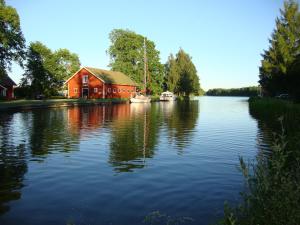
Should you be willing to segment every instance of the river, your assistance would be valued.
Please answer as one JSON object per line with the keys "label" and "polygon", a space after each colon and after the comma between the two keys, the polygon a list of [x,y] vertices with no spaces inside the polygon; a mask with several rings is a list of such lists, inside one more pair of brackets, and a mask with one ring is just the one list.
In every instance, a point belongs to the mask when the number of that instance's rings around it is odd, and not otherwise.
{"label": "river", "polygon": [[7,225],[14,224],[31,225],[44,224],[99,224],[124,225],[147,224],[144,220],[147,215],[166,215],[175,220],[188,217],[192,220],[188,224],[213,224],[222,216],[225,200],[234,205],[240,201],[239,193],[243,188],[243,177],[237,168],[240,155],[249,160],[254,159],[260,148],[268,148],[257,122],[249,113],[247,98],[233,97],[200,97],[188,102],[156,102],[149,104],[121,104],[102,106],[88,106],[50,109],[39,109],[16,112],[0,112],[0,224]]}

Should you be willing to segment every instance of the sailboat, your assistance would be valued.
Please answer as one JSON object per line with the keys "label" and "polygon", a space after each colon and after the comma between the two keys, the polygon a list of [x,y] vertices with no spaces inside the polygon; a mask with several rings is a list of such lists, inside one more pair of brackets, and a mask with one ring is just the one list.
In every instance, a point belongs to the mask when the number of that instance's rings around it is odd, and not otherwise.
{"label": "sailboat", "polygon": [[130,98],[130,102],[133,103],[149,103],[151,101],[151,97],[150,96],[146,96],[147,92],[147,63],[146,46],[146,40],[144,37],[144,85],[145,95],[141,94],[142,93],[137,93],[135,96]]}

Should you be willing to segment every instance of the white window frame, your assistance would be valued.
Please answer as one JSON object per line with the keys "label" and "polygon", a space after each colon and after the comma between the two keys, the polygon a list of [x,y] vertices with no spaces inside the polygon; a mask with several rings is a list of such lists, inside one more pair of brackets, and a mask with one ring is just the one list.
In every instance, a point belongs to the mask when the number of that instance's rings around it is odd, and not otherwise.
{"label": "white window frame", "polygon": [[113,88],[113,93],[116,93],[116,88]]}
{"label": "white window frame", "polygon": [[98,88],[96,86],[94,89],[94,93],[98,93]]}
{"label": "white window frame", "polygon": [[108,88],[107,92],[110,93],[111,92],[111,88]]}
{"label": "white window frame", "polygon": [[78,93],[78,88],[76,86],[74,89],[74,93],[78,94],[76,93]]}
{"label": "white window frame", "polygon": [[83,85],[84,84],[88,84],[88,75],[83,75],[82,80]]}

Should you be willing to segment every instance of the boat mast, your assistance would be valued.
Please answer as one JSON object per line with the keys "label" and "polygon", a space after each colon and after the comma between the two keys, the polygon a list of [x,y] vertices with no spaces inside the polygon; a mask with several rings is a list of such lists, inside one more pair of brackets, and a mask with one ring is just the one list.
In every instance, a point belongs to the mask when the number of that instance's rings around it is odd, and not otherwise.
{"label": "boat mast", "polygon": [[144,82],[145,94],[147,94],[147,62],[146,47],[146,39],[144,36]]}

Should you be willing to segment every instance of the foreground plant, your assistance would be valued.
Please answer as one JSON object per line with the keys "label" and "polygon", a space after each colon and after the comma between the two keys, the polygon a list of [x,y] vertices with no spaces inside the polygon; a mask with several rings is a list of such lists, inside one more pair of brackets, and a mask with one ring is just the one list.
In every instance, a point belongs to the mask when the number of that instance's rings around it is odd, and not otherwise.
{"label": "foreground plant", "polygon": [[241,156],[240,159],[240,167],[244,177],[246,190],[242,193],[241,193],[243,201],[237,208],[230,208],[227,204],[224,211],[224,217],[220,223],[221,224],[247,224],[251,225],[258,224],[262,225],[267,224],[279,225],[283,224],[288,225],[300,224],[300,162],[299,151],[291,150],[287,147],[287,142],[284,128],[282,124],[283,119],[281,116],[280,121],[282,129],[281,134],[274,134],[274,141],[271,147],[271,152],[267,155],[260,152],[255,163],[246,163]]}

